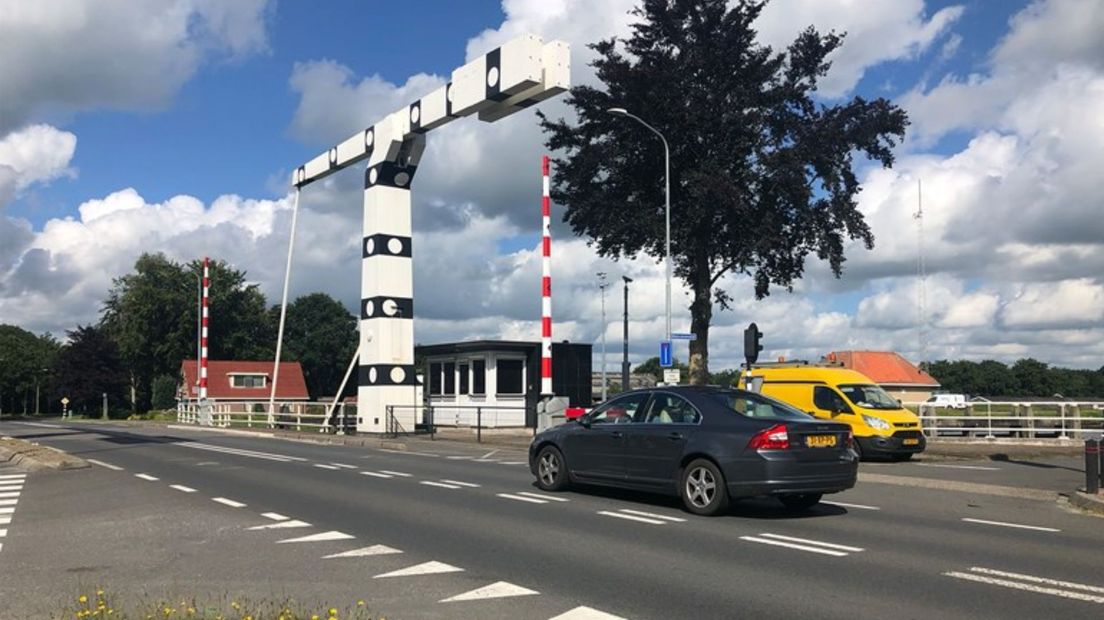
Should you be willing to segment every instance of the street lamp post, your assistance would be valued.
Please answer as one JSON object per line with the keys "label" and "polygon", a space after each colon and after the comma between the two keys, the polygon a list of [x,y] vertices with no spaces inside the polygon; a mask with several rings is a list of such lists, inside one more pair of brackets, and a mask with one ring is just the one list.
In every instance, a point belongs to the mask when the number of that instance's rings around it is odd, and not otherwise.
{"label": "street lamp post", "polygon": [[628,302],[629,284],[634,280],[626,276],[621,276],[624,283],[623,327],[623,350],[622,373],[622,391],[626,391],[630,388],[629,383],[630,367],[628,359],[629,339],[628,331],[629,327],[628,320]]}
{"label": "street lamp post", "polygon": [[640,123],[659,137],[663,144],[665,152],[665,257],[666,279],[666,301],[665,342],[671,342],[671,291],[672,273],[671,250],[671,222],[670,199],[670,156],[668,142],[661,132],[640,118],[624,109],[615,107],[606,110],[611,114],[630,118]]}
{"label": "street lamp post", "polygon": [[601,292],[601,397],[603,403],[607,398],[607,384],[606,339],[606,329],[607,325],[606,321],[605,302],[605,290],[608,285],[605,272],[598,272],[599,287]]}

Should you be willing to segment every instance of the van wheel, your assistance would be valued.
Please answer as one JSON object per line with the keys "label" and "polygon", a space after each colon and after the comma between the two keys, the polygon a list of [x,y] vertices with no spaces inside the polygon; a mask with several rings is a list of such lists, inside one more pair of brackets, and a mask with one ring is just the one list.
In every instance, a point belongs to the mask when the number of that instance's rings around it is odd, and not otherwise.
{"label": "van wheel", "polygon": [[727,509],[729,501],[725,479],[718,467],[710,461],[705,459],[695,459],[684,468],[680,482],[680,495],[687,510],[695,514],[706,516],[712,516],[722,513]]}
{"label": "van wheel", "polygon": [[793,511],[803,511],[811,508],[821,501],[822,494],[816,493],[810,493],[808,494],[798,494],[782,495],[778,497],[779,501],[783,504],[786,509]]}

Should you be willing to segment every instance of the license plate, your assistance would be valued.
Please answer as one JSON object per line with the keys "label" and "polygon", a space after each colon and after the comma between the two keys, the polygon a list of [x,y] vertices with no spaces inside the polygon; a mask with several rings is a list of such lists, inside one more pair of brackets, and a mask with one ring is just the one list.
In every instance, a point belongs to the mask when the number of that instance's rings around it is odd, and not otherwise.
{"label": "license plate", "polygon": [[916,438],[907,438],[902,441],[903,445],[907,446],[918,445],[920,440]]}
{"label": "license plate", "polygon": [[834,435],[811,435],[806,437],[806,443],[807,447],[835,447],[837,444],[837,437]]}

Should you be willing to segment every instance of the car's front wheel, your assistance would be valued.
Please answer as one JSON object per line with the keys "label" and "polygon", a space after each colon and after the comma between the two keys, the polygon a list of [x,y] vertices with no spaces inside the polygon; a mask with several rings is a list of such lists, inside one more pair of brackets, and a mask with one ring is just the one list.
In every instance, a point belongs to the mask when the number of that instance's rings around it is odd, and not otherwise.
{"label": "car's front wheel", "polygon": [[537,486],[546,491],[559,491],[565,489],[568,483],[568,476],[562,452],[554,446],[549,445],[542,448],[537,457]]}
{"label": "car's front wheel", "polygon": [[820,502],[822,498],[822,494],[816,493],[808,493],[804,494],[798,494],[782,495],[778,498],[783,505],[789,510],[798,511],[808,510]]}
{"label": "car's front wheel", "polygon": [[716,465],[707,459],[695,459],[684,468],[680,486],[680,495],[687,510],[698,515],[710,516],[722,513],[727,509],[729,500],[724,476]]}

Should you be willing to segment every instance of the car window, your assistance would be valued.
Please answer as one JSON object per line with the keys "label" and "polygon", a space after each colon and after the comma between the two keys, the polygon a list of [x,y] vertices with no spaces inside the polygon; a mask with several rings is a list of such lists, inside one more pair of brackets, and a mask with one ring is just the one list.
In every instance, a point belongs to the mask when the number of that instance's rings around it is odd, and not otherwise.
{"label": "car window", "polygon": [[807,414],[782,402],[749,392],[737,391],[720,391],[712,393],[713,397],[721,402],[724,408],[746,417],[757,419],[782,420],[809,420],[813,418]]}
{"label": "car window", "polygon": [[663,424],[696,424],[700,422],[701,413],[682,397],[667,393],[656,393],[653,398],[644,419],[644,423]]}
{"label": "car window", "polygon": [[855,405],[859,407],[871,409],[896,410],[901,408],[900,403],[886,392],[879,386],[871,384],[848,384],[838,386],[841,392]]}
{"label": "car window", "polygon": [[591,424],[622,424],[631,423],[634,417],[645,403],[650,395],[648,392],[641,392],[620,397],[606,403],[593,410],[589,416]]}
{"label": "car window", "polygon": [[837,392],[831,388],[820,386],[814,386],[814,404],[819,410],[828,411],[850,413],[852,412],[851,408]]}

